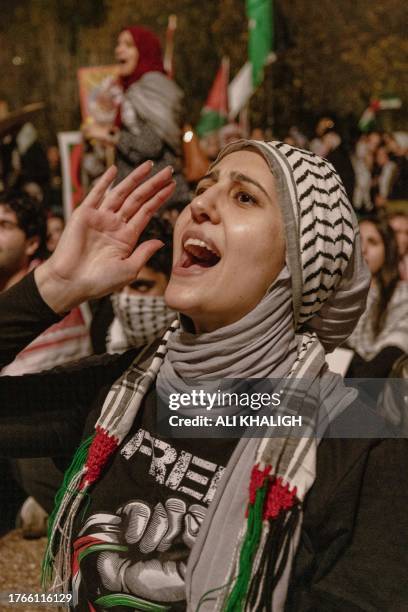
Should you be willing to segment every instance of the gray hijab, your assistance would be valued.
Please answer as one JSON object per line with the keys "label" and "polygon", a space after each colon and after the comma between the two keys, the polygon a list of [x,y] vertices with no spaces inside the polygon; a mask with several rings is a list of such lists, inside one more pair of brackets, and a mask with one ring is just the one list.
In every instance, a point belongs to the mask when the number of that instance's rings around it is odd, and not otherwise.
{"label": "gray hijab", "polygon": [[198,389],[203,382],[208,387],[212,382],[215,390],[220,387],[224,379],[233,378],[279,378],[285,376],[293,365],[297,355],[297,343],[293,323],[290,275],[286,265],[267,294],[255,309],[238,321],[210,333],[196,334],[186,331],[183,325],[170,337],[167,347],[167,354],[157,378],[157,390],[163,398],[174,392],[188,392],[191,386]]}
{"label": "gray hijab", "polygon": [[140,129],[138,124],[140,119],[150,125],[160,138],[170,146],[177,154],[181,154],[181,131],[179,126],[182,109],[182,103],[183,93],[176,83],[161,73],[154,70],[145,74],[126,91],[122,108],[122,121],[131,132],[137,135]]}

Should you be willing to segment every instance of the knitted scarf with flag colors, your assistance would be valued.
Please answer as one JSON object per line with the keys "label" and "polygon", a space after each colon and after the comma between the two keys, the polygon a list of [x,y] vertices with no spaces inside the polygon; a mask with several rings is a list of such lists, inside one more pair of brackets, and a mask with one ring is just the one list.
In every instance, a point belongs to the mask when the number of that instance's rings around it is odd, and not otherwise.
{"label": "knitted scarf with flag colors", "polygon": [[142,352],[111,388],[105,400],[100,417],[95,426],[95,433],[83,442],[76,452],[71,464],[66,473],[62,484],[56,496],[54,510],[49,520],[47,549],[43,563],[42,576],[43,585],[49,584],[53,575],[52,589],[57,591],[68,592],[71,575],[71,545],[73,525],[78,510],[93,484],[98,480],[109,459],[116,451],[131,427],[145,395],[156,378],[166,352],[166,345],[170,336],[179,324],[177,319],[166,332],[146,371],[139,369],[139,365],[152,345]]}
{"label": "knitted scarf with flag colors", "polygon": [[[302,415],[302,438],[288,427],[283,438],[276,438],[271,431],[266,431],[259,445],[249,484],[249,494],[246,523],[241,531],[228,581],[229,588],[223,598],[222,611],[227,612],[238,612],[246,610],[257,612],[274,610],[274,592],[279,582],[283,581],[283,590],[286,591],[290,571],[297,546],[302,522],[302,503],[315,478],[316,451],[318,442],[316,431],[320,431],[341,412],[341,406],[322,407],[321,401],[327,392],[322,390],[319,377],[324,365],[324,350],[314,332],[303,335],[297,359],[282,387],[286,405],[293,413]],[[347,399],[348,403],[354,395],[350,394]]]}
{"label": "knitted scarf with flag colors", "polygon": [[[43,566],[43,586],[48,585],[53,577],[52,588],[59,593],[69,591],[72,574],[72,535],[75,517],[82,503],[89,495],[90,488],[98,480],[108,461],[118,448],[130,429],[147,392],[155,380],[166,353],[166,346],[171,335],[178,327],[179,323],[177,319],[165,333],[154,355],[147,358],[147,364],[141,365],[148,351],[141,354],[110,389],[95,428],[95,433],[84,441],[78,449],[69,468],[65,474],[63,483],[56,497],[56,505],[49,521],[48,543]],[[270,556],[269,540],[273,540],[276,533],[286,534],[286,546],[290,541],[290,537],[298,516],[299,502],[296,486],[289,485],[290,480],[279,476],[277,470],[289,467],[293,451],[293,441],[289,444],[287,438],[280,440],[272,439],[260,444],[257,461],[253,469],[250,487],[246,534],[243,540],[239,564],[239,577],[226,610],[238,610],[240,601],[245,597],[253,577],[254,556],[262,549],[264,553],[259,562],[258,575],[260,571],[267,571],[274,557]],[[324,352],[315,334],[307,334],[286,384],[282,385],[285,398],[292,397],[290,404],[293,411],[296,401],[302,405],[302,414],[310,430],[314,427],[317,413],[315,402],[310,403],[309,411],[305,409],[305,395],[311,395],[310,388],[300,390],[301,380],[295,388],[293,377],[306,370],[311,376],[310,359],[315,363],[317,353],[319,370],[324,362]],[[295,442],[310,447],[316,441],[309,437]],[[268,525],[268,537],[261,546],[261,535],[265,536],[264,522]],[[307,488],[305,479],[300,487],[301,493]],[[282,549],[277,544],[276,553]],[[314,380],[308,377],[308,384]],[[303,451],[302,456],[308,453]]]}

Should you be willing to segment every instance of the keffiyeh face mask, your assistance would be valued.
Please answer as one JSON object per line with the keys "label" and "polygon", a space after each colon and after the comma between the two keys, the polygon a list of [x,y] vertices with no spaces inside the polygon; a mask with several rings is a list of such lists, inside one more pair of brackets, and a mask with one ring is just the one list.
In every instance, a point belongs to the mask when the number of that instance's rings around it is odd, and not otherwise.
{"label": "keffiyeh face mask", "polygon": [[115,319],[109,331],[109,336],[107,344],[108,352],[120,352],[131,347],[138,347],[151,343],[159,334],[159,332],[168,327],[175,318],[175,313],[168,308],[164,300],[163,296],[143,296],[124,293],[124,291],[111,296]]}

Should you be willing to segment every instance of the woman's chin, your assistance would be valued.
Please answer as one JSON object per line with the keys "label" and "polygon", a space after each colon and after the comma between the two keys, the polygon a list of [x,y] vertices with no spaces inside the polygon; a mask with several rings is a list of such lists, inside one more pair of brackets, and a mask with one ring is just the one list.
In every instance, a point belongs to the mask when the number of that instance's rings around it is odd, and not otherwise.
{"label": "woman's chin", "polygon": [[119,63],[118,65],[117,63],[118,69],[118,73],[119,77],[124,78],[128,77],[132,75],[136,67],[136,63]]}
{"label": "woman's chin", "polygon": [[200,308],[200,299],[196,291],[193,291],[191,287],[182,287],[177,283],[172,283],[171,280],[164,295],[167,306],[173,310],[189,316],[193,312]]}

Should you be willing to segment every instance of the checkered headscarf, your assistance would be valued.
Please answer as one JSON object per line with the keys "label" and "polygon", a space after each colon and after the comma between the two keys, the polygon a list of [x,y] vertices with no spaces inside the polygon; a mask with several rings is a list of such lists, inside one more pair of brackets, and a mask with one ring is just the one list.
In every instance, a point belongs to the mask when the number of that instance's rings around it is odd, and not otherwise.
{"label": "checkered headscarf", "polygon": [[362,257],[358,223],[341,181],[330,163],[311,152],[300,149],[281,142],[264,142],[248,140],[239,140],[225,147],[213,165],[230,153],[249,148],[261,154],[268,164],[274,177],[278,201],[281,208],[285,227],[287,258],[292,280],[292,295],[295,325],[297,331],[311,330],[317,333],[320,341],[327,351],[332,350],[349,336],[365,308],[365,299],[369,284],[369,274]]}

